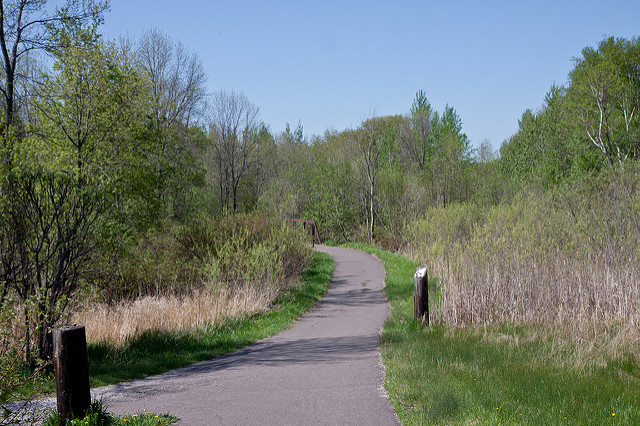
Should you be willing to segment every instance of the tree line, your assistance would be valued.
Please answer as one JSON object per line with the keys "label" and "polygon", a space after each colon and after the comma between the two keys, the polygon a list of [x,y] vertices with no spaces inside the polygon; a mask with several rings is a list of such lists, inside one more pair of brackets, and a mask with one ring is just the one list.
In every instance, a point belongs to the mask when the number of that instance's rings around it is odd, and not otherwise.
{"label": "tree line", "polygon": [[424,217],[428,209],[463,203],[499,205],[533,184],[548,188],[609,168],[622,168],[640,155],[640,41],[606,37],[596,48],[584,48],[565,86],[552,86],[540,110],[523,113],[518,131],[495,152],[487,140],[474,150],[454,107],[447,105],[442,112],[434,109],[421,89],[405,114],[370,117],[355,128],[305,139],[302,123],[275,135],[260,118],[259,109],[240,91],[207,92],[207,74],[198,55],[157,29],[149,29],[138,39],[104,40],[98,31],[109,2],[72,0],[52,11],[44,0],[4,0],[0,2],[0,47],[2,55],[2,99],[0,209],[0,306],[20,306],[29,365],[52,354],[47,332],[59,321],[80,285],[99,287],[118,262],[125,262],[133,247],[149,232],[164,232],[175,224],[240,212],[257,212],[281,219],[299,218],[317,221],[324,238],[337,242],[363,240],[399,250],[408,241],[407,226]]}

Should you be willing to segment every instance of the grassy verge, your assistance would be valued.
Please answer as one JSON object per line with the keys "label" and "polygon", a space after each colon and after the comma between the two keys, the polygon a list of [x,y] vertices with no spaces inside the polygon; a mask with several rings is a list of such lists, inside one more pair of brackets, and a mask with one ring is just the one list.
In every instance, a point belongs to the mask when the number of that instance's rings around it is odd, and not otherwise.
{"label": "grassy verge", "polygon": [[[381,351],[386,370],[385,385],[395,410],[403,424],[527,424],[535,425],[552,424],[640,424],[640,366],[632,359],[611,360],[606,364],[577,367],[570,365],[571,347],[560,350],[551,347],[552,341],[537,337],[536,331],[525,327],[477,328],[455,329],[440,325],[428,328],[417,326],[413,320],[413,275],[416,264],[403,257],[366,246],[353,246],[379,256],[386,270],[386,292],[391,304],[390,316],[383,329]],[[430,294],[430,301],[437,304],[437,291]]]}
{"label": "grassy verge", "polygon": [[322,253],[316,253],[311,266],[303,276],[303,284],[290,290],[276,300],[274,309],[270,312],[232,320],[214,328],[203,328],[188,332],[173,333],[167,332],[147,333],[118,349],[105,345],[89,345],[88,350],[91,387],[101,386],[149,376],[218,356],[236,350],[288,328],[297,319],[314,306],[316,302],[326,291],[330,283],[334,265],[331,257]]}

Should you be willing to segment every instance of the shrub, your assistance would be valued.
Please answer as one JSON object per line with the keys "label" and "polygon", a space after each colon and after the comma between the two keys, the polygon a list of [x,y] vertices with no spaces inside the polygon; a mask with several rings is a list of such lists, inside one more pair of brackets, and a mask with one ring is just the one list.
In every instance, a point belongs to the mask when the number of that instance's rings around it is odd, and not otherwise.
{"label": "shrub", "polygon": [[181,230],[178,240],[188,255],[199,260],[207,279],[234,286],[250,283],[258,285],[271,285],[288,281],[299,276],[311,258],[311,252],[306,244],[302,233],[282,222],[255,215],[236,215],[217,220],[210,218],[203,218],[193,222]]}
{"label": "shrub", "polygon": [[[101,291],[92,299],[110,304],[146,296],[188,296],[221,285],[236,287],[248,284],[255,285],[282,285],[298,277],[311,258],[311,251],[304,241],[303,235],[282,222],[256,215],[241,214],[222,218],[202,217],[194,220],[185,225],[175,225],[159,230],[151,230],[143,237],[116,263],[112,271],[96,280]],[[85,295],[91,292],[91,287],[85,287]]]}
{"label": "shrub", "polygon": [[640,179],[637,166],[630,164],[626,170],[604,174],[549,192],[530,191],[521,193],[511,203],[481,209],[471,203],[431,210],[425,219],[413,223],[408,232],[416,238],[405,249],[418,261],[427,263],[442,284],[442,302],[437,321],[453,325],[499,325],[507,323],[526,325],[547,325],[566,337],[587,346],[596,347],[615,353],[637,350],[640,320]]}

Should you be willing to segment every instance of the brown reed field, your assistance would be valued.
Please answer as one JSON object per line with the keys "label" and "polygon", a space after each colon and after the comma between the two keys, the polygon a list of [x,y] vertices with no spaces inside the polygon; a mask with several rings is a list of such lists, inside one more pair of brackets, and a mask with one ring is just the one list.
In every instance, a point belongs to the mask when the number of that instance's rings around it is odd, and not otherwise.
{"label": "brown reed field", "polygon": [[456,205],[430,210],[426,218],[413,224],[408,231],[415,237],[405,248],[405,255],[429,266],[432,276],[437,277],[441,291],[440,305],[436,312],[436,322],[459,327],[496,326],[509,325],[531,327],[537,334],[542,333],[554,341],[571,345],[575,352],[574,362],[615,357],[639,352],[640,346],[640,210],[639,180],[637,170],[627,170],[610,174],[598,181],[586,181],[551,192],[531,191],[499,206],[485,207],[469,204]]}
{"label": "brown reed field", "polygon": [[71,322],[85,325],[88,342],[102,343],[119,347],[147,331],[174,332],[183,332],[209,325],[215,326],[229,319],[268,311],[279,292],[276,287],[246,285],[239,289],[221,288],[217,291],[204,291],[180,297],[174,295],[158,296],[147,296],[131,301],[125,301],[112,305],[102,303],[74,312],[71,316]]}

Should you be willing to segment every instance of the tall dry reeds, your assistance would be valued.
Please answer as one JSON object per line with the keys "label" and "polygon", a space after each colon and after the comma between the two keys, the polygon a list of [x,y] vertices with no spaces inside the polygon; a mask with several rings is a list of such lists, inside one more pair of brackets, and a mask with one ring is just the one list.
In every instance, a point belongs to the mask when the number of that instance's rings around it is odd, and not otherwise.
{"label": "tall dry reeds", "polygon": [[181,297],[173,295],[161,296],[147,296],[131,301],[123,301],[115,305],[97,304],[72,314],[72,322],[85,325],[88,341],[108,344],[118,347],[147,331],[186,331],[207,325],[215,326],[228,319],[267,311],[278,294],[276,287],[245,286],[240,289],[225,288],[214,292],[206,291]]}
{"label": "tall dry reeds", "polygon": [[431,211],[426,219],[414,224],[410,232],[415,237],[407,249],[409,255],[431,267],[431,275],[438,278],[441,289],[441,298],[436,321],[456,326],[473,325],[537,325],[550,331],[558,338],[568,340],[583,348],[589,346],[616,356],[640,349],[640,210],[639,179],[635,170],[626,170],[594,181],[584,182],[567,189],[544,193],[533,191],[514,200],[511,204],[481,209],[474,205],[460,205]]}

